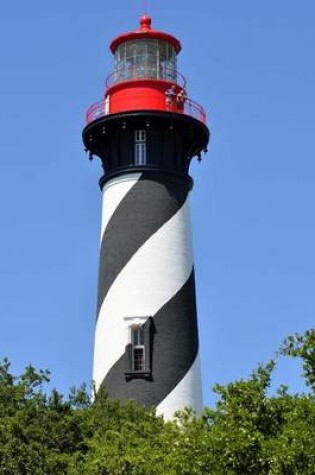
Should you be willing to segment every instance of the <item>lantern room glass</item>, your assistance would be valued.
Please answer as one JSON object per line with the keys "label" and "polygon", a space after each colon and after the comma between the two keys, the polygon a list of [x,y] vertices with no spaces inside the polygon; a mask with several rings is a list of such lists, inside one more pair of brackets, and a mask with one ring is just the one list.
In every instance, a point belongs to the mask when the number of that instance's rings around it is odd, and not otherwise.
{"label": "lantern room glass", "polygon": [[170,43],[159,39],[151,39],[143,38],[141,39],[127,41],[119,45],[114,55],[115,61],[115,82],[118,82],[135,79],[160,79],[177,83],[177,57],[175,49]]}

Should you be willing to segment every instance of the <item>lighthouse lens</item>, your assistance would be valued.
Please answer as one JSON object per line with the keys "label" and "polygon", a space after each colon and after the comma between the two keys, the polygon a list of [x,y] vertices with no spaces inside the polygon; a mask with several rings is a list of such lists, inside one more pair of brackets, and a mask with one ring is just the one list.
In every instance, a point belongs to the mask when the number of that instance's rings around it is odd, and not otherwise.
{"label": "lighthouse lens", "polygon": [[118,47],[115,53],[115,76],[116,82],[133,79],[161,79],[176,82],[177,78],[176,60],[177,56],[174,47],[165,41],[157,39],[151,39],[141,38],[143,39],[130,40],[123,43]]}

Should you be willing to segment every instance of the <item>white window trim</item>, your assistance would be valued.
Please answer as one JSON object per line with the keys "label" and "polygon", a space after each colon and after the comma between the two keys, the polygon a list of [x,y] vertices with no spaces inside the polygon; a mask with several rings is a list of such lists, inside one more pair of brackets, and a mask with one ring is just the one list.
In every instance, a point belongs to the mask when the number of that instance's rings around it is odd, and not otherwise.
{"label": "white window trim", "polygon": [[132,327],[143,325],[149,317],[150,316],[125,316],[124,319],[127,324],[126,340],[126,344],[131,343],[131,331]]}

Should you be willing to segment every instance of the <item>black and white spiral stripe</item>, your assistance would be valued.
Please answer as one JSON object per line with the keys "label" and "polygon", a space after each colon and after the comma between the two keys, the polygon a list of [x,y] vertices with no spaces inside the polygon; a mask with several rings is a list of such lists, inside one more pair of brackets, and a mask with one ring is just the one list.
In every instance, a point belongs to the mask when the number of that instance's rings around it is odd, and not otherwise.
{"label": "black and white spiral stripe", "polygon": [[[106,183],[103,189],[103,208],[97,318],[95,334],[94,379],[97,389],[104,383],[109,396],[123,401],[132,398],[149,407],[155,404],[167,419],[177,410],[189,405],[199,412],[202,406],[194,275],[188,194],[189,186],[187,179],[160,179],[145,172],[128,174],[112,179]],[[136,379],[125,381],[125,348],[128,343],[130,318],[144,318],[153,316],[154,332],[152,363],[152,380]]]}

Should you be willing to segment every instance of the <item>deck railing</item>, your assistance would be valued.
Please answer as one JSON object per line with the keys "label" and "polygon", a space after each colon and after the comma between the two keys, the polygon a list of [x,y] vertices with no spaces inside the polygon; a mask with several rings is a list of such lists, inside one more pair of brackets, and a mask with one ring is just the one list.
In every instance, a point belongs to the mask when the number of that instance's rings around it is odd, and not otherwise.
{"label": "deck railing", "polygon": [[181,88],[186,89],[186,80],[184,76],[179,72],[175,69],[163,66],[158,66],[152,63],[148,64],[137,64],[135,65],[117,69],[108,76],[106,80],[106,89],[116,84],[128,81],[139,80],[158,80],[165,81],[178,84]]}
{"label": "deck railing", "polygon": [[[200,121],[205,124],[206,122],[206,113],[202,106],[197,103],[189,98],[186,98],[179,104],[174,103],[169,106],[165,105],[165,109],[157,109],[157,111],[163,110],[166,112],[170,112],[174,113],[187,115],[192,117]],[[110,114],[110,110],[108,110],[108,104],[104,98],[90,107],[87,112],[86,117],[87,124],[88,124],[100,118]],[[126,110],[123,110],[119,112],[126,112]]]}
{"label": "deck railing", "polygon": [[194,101],[188,98],[188,99],[184,100],[183,103],[183,113],[192,117],[193,117],[198,120],[205,124],[206,122],[206,113],[204,109],[201,105]]}

